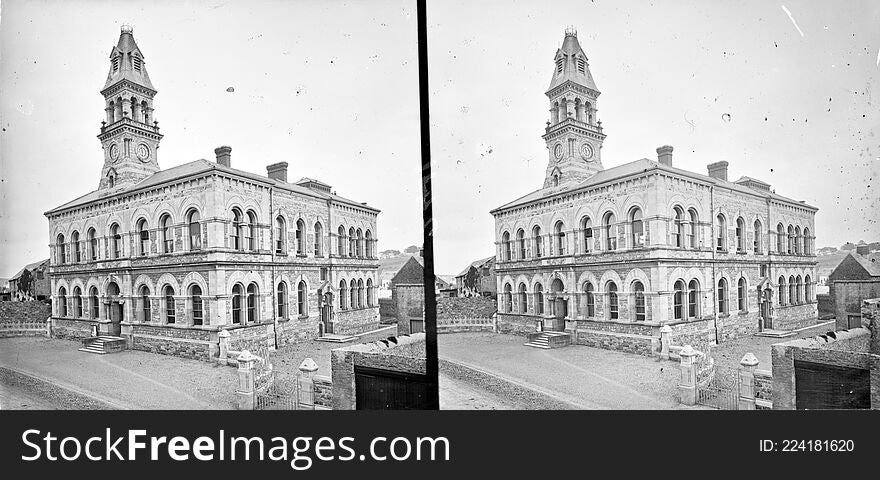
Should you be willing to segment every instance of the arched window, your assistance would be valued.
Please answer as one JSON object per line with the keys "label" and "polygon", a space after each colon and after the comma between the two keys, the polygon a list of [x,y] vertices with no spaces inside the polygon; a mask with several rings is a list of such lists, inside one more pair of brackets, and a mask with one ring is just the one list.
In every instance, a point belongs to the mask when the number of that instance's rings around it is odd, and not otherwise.
{"label": "arched window", "polygon": [[556,241],[556,255],[566,255],[566,236],[564,230],[564,226],[563,222],[559,221],[555,225],[554,230],[554,234]]}
{"label": "arched window", "polygon": [[243,288],[241,284],[237,284],[233,287],[232,298],[232,324],[242,324],[242,313],[241,315],[242,306]]}
{"label": "arched window", "polygon": [[799,274],[796,278],[796,284],[797,304],[804,304],[804,287],[802,278]]}
{"label": "arched window", "polygon": [[307,317],[309,314],[308,310],[307,293],[307,286],[304,281],[300,281],[298,285],[298,311],[300,317]]}
{"label": "arched window", "polygon": [[512,288],[510,283],[505,283],[503,290],[502,302],[502,306],[501,311],[509,314],[512,310]]}
{"label": "arched window", "polygon": [[73,250],[74,256],[74,262],[81,262],[82,260],[78,231],[74,231],[71,235],[71,245]]}
{"label": "arched window", "polygon": [[[283,217],[279,215],[276,217],[275,224],[275,254],[282,254],[286,253],[286,223]],[[299,230],[297,230],[297,240],[299,237]]]}
{"label": "arched window", "polygon": [[176,320],[176,312],[174,296],[174,290],[170,285],[166,285],[163,292],[165,308],[165,317],[166,323],[174,324]]}
{"label": "arched window", "polygon": [[65,287],[60,287],[58,291],[58,314],[62,317],[66,317],[67,315],[66,291]]}
{"label": "arched window", "polygon": [[674,206],[674,219],[672,227],[672,245],[677,248],[681,248],[684,246],[683,231],[684,214],[680,206]]}
{"label": "arched window", "polygon": [[525,259],[526,251],[526,247],[525,234],[523,229],[519,229],[517,232],[517,258],[521,260]]}
{"label": "arched window", "polygon": [[230,246],[235,250],[242,250],[243,248],[242,236],[243,224],[242,226],[243,217],[242,212],[237,208],[233,208],[232,213],[233,217],[232,222],[232,227],[230,233]]}
{"label": "arched window", "polygon": [[368,229],[365,233],[365,252],[366,258],[374,258],[372,232]]}
{"label": "arched window", "polygon": [[150,322],[152,319],[151,313],[151,309],[150,290],[146,285],[142,285],[139,290],[139,300],[138,317],[141,322]]}
{"label": "arched window", "polygon": [[373,307],[375,304],[373,289],[374,289],[372,279],[367,279],[366,285],[367,305],[369,307]]}
{"label": "arched window", "polygon": [[320,222],[316,222],[314,226],[314,255],[317,257],[323,257],[323,228]]}
{"label": "arched window", "polygon": [[98,299],[98,289],[94,286],[89,289],[90,313],[90,318],[94,319],[98,319],[100,310]]}
{"label": "arched window", "polygon": [[364,308],[365,304],[364,303],[364,284],[362,279],[359,279],[357,284],[358,286],[358,293],[357,297],[358,301],[358,307],[360,308]]}
{"label": "arched window", "polygon": [[641,209],[636,207],[632,209],[630,215],[631,237],[631,244],[633,248],[643,247],[645,243],[644,229]]}
{"label": "arched window", "polygon": [[195,209],[191,209],[187,215],[189,246],[189,250],[197,250],[201,249],[201,232],[200,215],[199,211]]}
{"label": "arched window", "polygon": [[518,290],[518,309],[517,313],[524,314],[528,312],[527,305],[527,289],[525,283],[520,283]]}
{"label": "arched window", "polygon": [[339,289],[339,308],[342,310],[346,309],[346,299],[348,298],[347,285],[345,279],[340,280]]}
{"label": "arched window", "polygon": [[354,227],[350,227],[348,233],[349,246],[348,253],[348,257],[354,257],[356,250],[356,239]]}
{"label": "arched window", "polygon": [[685,286],[683,280],[679,280],[674,283],[673,306],[673,317],[675,320],[679,320],[683,319],[683,306],[685,291]]}
{"label": "arched window", "polygon": [[790,276],[788,280],[788,284],[789,290],[787,300],[789,305],[797,305],[797,287],[796,280],[794,276]]}
{"label": "arched window", "polygon": [[798,225],[794,230],[794,252],[797,256],[802,254],[802,244],[803,238],[802,240],[800,228]]}
{"label": "arched window", "polygon": [[258,288],[256,283],[250,283],[247,288],[247,322],[250,324],[255,323],[259,321],[258,314],[257,302]]}
{"label": "arched window", "polygon": [[356,231],[356,239],[355,243],[356,257],[361,259],[363,256],[363,244],[362,231],[359,227]]}
{"label": "arched window", "polygon": [[79,318],[83,317],[83,309],[82,292],[79,286],[73,288],[74,312],[74,317]]}
{"label": "arched window", "polygon": [[753,248],[755,254],[763,254],[763,237],[764,233],[762,230],[762,225],[760,220],[755,220],[754,227],[754,233]]}
{"label": "arched window", "polygon": [[586,297],[586,317],[595,317],[595,296],[594,287],[591,283],[587,282],[584,285],[584,290]]}
{"label": "arched window", "polygon": [[689,282],[688,287],[688,318],[695,318],[699,316],[700,305],[698,301],[699,295],[699,284],[695,278]]}
{"label": "arched window", "polygon": [[805,293],[805,301],[808,303],[812,303],[813,299],[813,288],[810,275],[806,275],[804,279]]}
{"label": "arched window", "polygon": [[699,218],[697,213],[695,209],[692,208],[688,210],[690,223],[689,221],[688,235],[689,239],[687,244],[693,249],[697,249],[699,246]]}
{"label": "arched window", "polygon": [[642,283],[638,281],[633,283],[633,288],[635,304],[635,321],[645,321],[646,317],[645,298],[644,287]]}
{"label": "arched window", "polygon": [[340,258],[345,256],[345,230],[343,226],[339,226],[337,236],[337,254]]}
{"label": "arched window", "polygon": [[544,311],[544,302],[543,289],[541,284],[537,283],[534,287],[534,295],[535,315],[543,315]]}
{"label": "arched window", "polygon": [[738,310],[742,312],[747,312],[747,287],[745,278],[741,277],[738,282],[737,296],[738,304]]}
{"label": "arched window", "polygon": [[778,280],[778,301],[779,305],[787,305],[786,298],[786,294],[787,292],[785,278],[781,275]]}
{"label": "arched window", "polygon": [[781,254],[785,252],[786,238],[785,230],[783,224],[779,223],[777,227],[777,253]]}
{"label": "arched window", "polygon": [[306,255],[305,247],[306,239],[305,224],[303,220],[299,219],[296,224],[296,246],[298,255]]}
{"label": "arched window", "polygon": [[804,247],[804,255],[812,255],[813,253],[812,239],[810,235],[810,230],[806,226],[803,231]]}
{"label": "arched window", "polygon": [[794,234],[794,230],[792,225],[789,225],[787,231],[787,245],[786,254],[794,254],[794,243],[795,239]]}
{"label": "arched window", "polygon": [[745,223],[742,217],[738,217],[736,221],[736,228],[735,232],[736,240],[737,252],[745,252]]}
{"label": "arched window", "polygon": [[728,287],[727,280],[722,277],[718,282],[718,294],[717,292],[718,312],[720,314],[724,314],[728,313]]}
{"label": "arched window", "polygon": [[94,228],[90,228],[87,233],[87,237],[89,248],[89,260],[93,261],[97,260],[98,250],[98,241],[96,235],[96,231]]}
{"label": "arched window", "polygon": [[354,279],[352,279],[349,286],[350,302],[350,309],[357,309],[361,307],[358,303],[357,284]]}
{"label": "arched window", "polygon": [[614,320],[619,319],[619,304],[618,300],[617,287],[614,282],[609,282],[606,287],[608,295],[608,318]]}
{"label": "arched window", "polygon": [[66,263],[66,255],[64,238],[64,234],[59,234],[56,239],[56,256],[58,264],[62,264]]}
{"label": "arched window", "polygon": [[502,261],[511,261],[511,253],[510,236],[509,232],[505,231],[502,235]]}
{"label": "arched window", "polygon": [[202,290],[199,285],[193,284],[190,288],[190,307],[192,322],[193,325],[203,325],[204,317],[202,295]]}
{"label": "arched window", "polygon": [[166,214],[160,218],[160,233],[161,231],[163,249],[164,253],[172,253],[174,249],[174,242],[172,228],[172,223],[170,215]]}
{"label": "arched window", "polygon": [[122,253],[121,247],[122,245],[121,238],[120,229],[118,224],[114,223],[115,224],[111,225],[110,232],[111,250],[112,258],[116,259],[121,257]]}
{"label": "arched window", "polygon": [[[245,230],[245,237],[247,249],[252,251],[257,250],[257,217],[255,212],[251,210],[247,211],[247,227]],[[250,289],[250,285],[248,288]]]}
{"label": "arched window", "polygon": [[591,219],[588,217],[584,217],[581,221],[581,228],[583,232],[583,239],[584,245],[583,252],[588,253],[593,250],[594,242],[593,232]]}
{"label": "arched window", "polygon": [[148,254],[150,249],[149,242],[149,234],[148,225],[146,219],[141,218],[137,223],[137,229],[139,237],[139,255],[144,256]]}
{"label": "arched window", "polygon": [[535,247],[535,257],[542,257],[543,253],[543,240],[541,236],[541,227],[537,225],[533,227],[532,237],[533,235],[533,240]]}
{"label": "arched window", "polygon": [[276,305],[277,314],[278,318],[286,319],[288,315],[287,304],[288,303],[287,298],[288,295],[287,290],[287,286],[286,282],[282,281],[278,283],[277,288],[276,296],[277,300]]}
{"label": "arched window", "polygon": [[726,218],[721,214],[716,215],[716,251],[722,252],[727,251],[726,236],[727,238],[727,231]]}
{"label": "arched window", "polygon": [[610,251],[616,250],[617,244],[617,228],[615,224],[616,220],[614,214],[611,212],[607,212],[604,217],[604,222],[603,222],[606,235],[606,249]]}

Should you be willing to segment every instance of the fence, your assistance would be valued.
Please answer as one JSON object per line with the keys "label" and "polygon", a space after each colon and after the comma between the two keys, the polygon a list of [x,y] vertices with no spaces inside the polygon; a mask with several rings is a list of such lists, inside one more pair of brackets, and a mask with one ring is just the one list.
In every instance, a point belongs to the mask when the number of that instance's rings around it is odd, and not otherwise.
{"label": "fence", "polygon": [[274,369],[270,357],[270,352],[267,347],[262,356],[252,354],[247,350],[242,351],[235,360],[238,366],[239,384],[236,393],[239,410],[330,410],[329,400],[331,395],[330,390],[331,381],[327,378],[316,375],[318,367],[311,358],[306,358],[300,365],[297,374],[283,374]]}
{"label": "fence", "polygon": [[463,332],[486,331],[496,332],[497,330],[495,317],[490,318],[437,318],[437,333],[450,333]]}
{"label": "fence", "polygon": [[[681,375],[679,386],[680,402],[685,405],[702,405],[718,409],[737,410],[754,410],[758,408],[772,408],[772,404],[760,397],[766,392],[757,393],[764,384],[762,378],[757,382],[759,388],[756,388],[756,368],[759,363],[756,357],[751,353],[746,353],[741,360],[738,369],[730,369],[717,366],[710,354],[698,351],[686,344],[679,352]],[[764,377],[766,373],[760,372],[757,376]]]}
{"label": "fence", "polygon": [[51,337],[51,319],[44,320],[16,319],[5,319],[0,319],[0,338],[4,337],[27,336],[46,336]]}

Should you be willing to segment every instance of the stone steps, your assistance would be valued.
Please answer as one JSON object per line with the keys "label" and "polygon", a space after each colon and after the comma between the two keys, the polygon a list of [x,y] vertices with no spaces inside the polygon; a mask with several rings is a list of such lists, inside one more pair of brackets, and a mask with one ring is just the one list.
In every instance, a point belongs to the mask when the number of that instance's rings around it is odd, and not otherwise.
{"label": "stone steps", "polygon": [[108,336],[107,335],[83,339],[83,347],[78,349],[79,351],[96,354],[106,354],[113,353],[124,350],[126,346],[126,341],[123,337]]}
{"label": "stone steps", "polygon": [[530,347],[544,349],[559,348],[570,345],[570,336],[568,333],[560,332],[541,332],[537,334],[529,334],[529,340],[523,345]]}

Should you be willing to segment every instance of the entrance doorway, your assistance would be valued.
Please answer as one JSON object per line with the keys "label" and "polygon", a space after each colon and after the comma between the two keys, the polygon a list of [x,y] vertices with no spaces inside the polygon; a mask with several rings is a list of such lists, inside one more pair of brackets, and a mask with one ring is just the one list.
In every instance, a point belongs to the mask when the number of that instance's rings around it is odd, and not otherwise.
{"label": "entrance doorway", "polygon": [[550,304],[552,309],[553,319],[549,330],[556,331],[565,331],[565,320],[568,315],[568,303],[563,282],[557,278],[552,281],[550,290],[551,300]]}
{"label": "entrance doorway", "polygon": [[333,334],[333,324],[332,319],[333,313],[332,309],[333,301],[333,295],[330,291],[323,294],[319,289],[318,293],[321,328],[321,334]]}
{"label": "entrance doorway", "polygon": [[119,336],[121,333],[121,323],[123,316],[122,305],[119,298],[119,286],[114,282],[109,282],[107,289],[107,317],[110,321],[108,328],[108,334],[111,336]]}
{"label": "entrance doorway", "polygon": [[769,287],[762,292],[760,299],[760,312],[764,331],[767,329],[772,329],[772,290]]}

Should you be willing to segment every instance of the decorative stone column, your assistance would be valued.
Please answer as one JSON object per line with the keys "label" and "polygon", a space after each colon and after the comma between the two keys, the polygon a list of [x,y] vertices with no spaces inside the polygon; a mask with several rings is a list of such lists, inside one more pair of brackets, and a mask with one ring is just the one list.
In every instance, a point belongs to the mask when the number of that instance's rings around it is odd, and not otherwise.
{"label": "decorative stone column", "polygon": [[670,356],[670,347],[672,343],[672,331],[671,327],[667,325],[664,325],[659,328],[660,334],[660,340],[661,344],[660,357],[665,360],[669,360]]}
{"label": "decorative stone column", "polygon": [[695,405],[697,396],[696,385],[696,373],[694,361],[699,352],[695,351],[690,345],[685,345],[680,352],[680,367],[681,377],[678,387],[680,398],[680,403],[687,405]]}
{"label": "decorative stone column", "polygon": [[253,410],[255,406],[254,379],[253,367],[257,357],[253,355],[247,350],[243,350],[237,359],[238,361],[239,385],[236,393],[238,410]]}
{"label": "decorative stone column", "polygon": [[311,358],[307,358],[300,364],[297,379],[298,384],[297,393],[297,409],[314,410],[314,377],[318,369],[317,365]]}
{"label": "decorative stone column", "polygon": [[754,385],[754,371],[759,362],[755,356],[750,352],[745,354],[741,361],[738,371],[739,381],[739,391],[738,410],[755,410],[756,408]]}
{"label": "decorative stone column", "polygon": [[228,365],[228,346],[230,334],[227,330],[223,330],[218,333],[219,345],[219,353],[218,362],[222,365]]}

